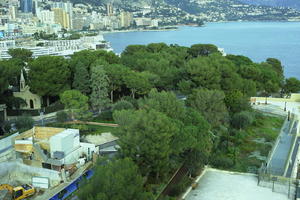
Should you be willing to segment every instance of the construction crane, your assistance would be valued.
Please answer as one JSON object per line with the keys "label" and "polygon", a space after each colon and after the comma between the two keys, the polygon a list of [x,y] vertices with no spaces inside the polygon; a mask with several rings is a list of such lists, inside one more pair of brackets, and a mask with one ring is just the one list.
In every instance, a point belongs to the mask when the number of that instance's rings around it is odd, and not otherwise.
{"label": "construction crane", "polygon": [[0,190],[8,190],[12,195],[12,200],[22,200],[26,198],[27,197],[34,195],[35,191],[35,188],[30,185],[26,184],[22,185],[23,186],[14,187],[8,184],[0,184]]}

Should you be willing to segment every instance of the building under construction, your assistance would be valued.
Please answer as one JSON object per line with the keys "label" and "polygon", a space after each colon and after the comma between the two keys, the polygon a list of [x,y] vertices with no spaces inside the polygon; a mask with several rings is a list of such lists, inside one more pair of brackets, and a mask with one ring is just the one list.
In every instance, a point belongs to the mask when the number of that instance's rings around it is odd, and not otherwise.
{"label": "building under construction", "polygon": [[[58,188],[65,183],[72,181],[74,175],[79,176],[90,166],[92,160],[99,151],[94,144],[80,142],[80,134],[78,129],[53,128],[47,127],[35,127],[20,134],[16,134],[0,140],[0,184],[9,184],[15,186],[23,184],[29,184],[41,191],[43,191],[44,195],[43,199],[49,199],[55,192],[53,192],[52,188]],[[0,199],[2,199],[6,192],[0,191]],[[39,199],[38,194],[36,198]]]}

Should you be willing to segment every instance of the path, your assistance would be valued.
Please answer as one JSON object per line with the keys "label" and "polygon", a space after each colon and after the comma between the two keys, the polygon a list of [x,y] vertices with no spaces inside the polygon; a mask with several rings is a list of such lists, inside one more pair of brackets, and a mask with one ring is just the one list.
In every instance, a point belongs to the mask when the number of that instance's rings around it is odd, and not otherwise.
{"label": "path", "polygon": [[293,138],[294,138],[292,134],[289,134],[290,121],[286,120],[280,133],[278,143],[277,143],[275,148],[272,153],[271,159],[267,165],[268,172],[274,175],[283,176],[285,171],[285,165],[287,161],[289,154],[291,148],[293,144]]}
{"label": "path", "polygon": [[[296,115],[294,124],[292,120],[290,121],[286,120],[283,126],[276,142],[275,147],[271,153],[271,157],[267,165],[267,171],[273,175],[292,177],[293,168],[295,164],[298,152],[300,139],[297,135],[298,117],[300,113],[299,111],[300,103],[298,102],[287,102],[289,103],[273,101],[268,101],[268,105],[262,104],[265,102],[260,100],[260,105],[253,105],[253,108],[264,112],[283,116],[287,116],[288,111]],[[286,111],[283,110],[286,108]]]}
{"label": "path", "polygon": [[101,126],[112,127],[116,127],[120,126],[118,124],[108,123],[91,122],[88,122],[76,120],[74,121],[67,122],[64,124],[83,124],[92,125]]}

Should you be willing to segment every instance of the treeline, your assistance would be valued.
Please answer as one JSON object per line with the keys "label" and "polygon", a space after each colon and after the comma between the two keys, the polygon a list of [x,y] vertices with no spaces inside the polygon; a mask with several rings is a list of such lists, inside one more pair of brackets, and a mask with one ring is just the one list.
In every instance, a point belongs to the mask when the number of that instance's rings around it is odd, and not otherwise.
{"label": "treeline", "polygon": [[[199,44],[189,47],[159,43],[146,45],[132,45],[127,47],[120,57],[111,52],[87,50],[75,53],[70,59],[52,56],[45,56],[34,59],[30,58],[28,52],[23,50],[16,50],[16,55],[10,60],[0,62],[1,84],[1,94],[8,93],[8,85],[18,86],[17,79],[21,70],[26,68],[28,72],[26,77],[32,92],[48,98],[52,101],[61,101],[69,111],[70,117],[78,119],[87,119],[91,118],[90,110],[112,112],[113,120],[120,125],[116,130],[114,134],[120,138],[118,143],[120,147],[116,161],[101,160],[91,183],[85,185],[79,194],[80,199],[149,200],[158,194],[162,186],[176,169],[183,164],[188,168],[191,175],[195,176],[200,168],[207,163],[216,167],[229,168],[236,165],[239,152],[238,146],[243,142],[244,134],[243,130],[253,123],[257,117],[249,105],[249,97],[259,95],[268,96],[274,93],[282,95],[300,91],[300,81],[295,78],[284,79],[283,67],[278,59],[270,58],[261,63],[254,63],[248,57],[231,55],[223,56],[214,45],[207,45]],[[1,95],[2,101],[10,104],[8,99],[13,97]]]}

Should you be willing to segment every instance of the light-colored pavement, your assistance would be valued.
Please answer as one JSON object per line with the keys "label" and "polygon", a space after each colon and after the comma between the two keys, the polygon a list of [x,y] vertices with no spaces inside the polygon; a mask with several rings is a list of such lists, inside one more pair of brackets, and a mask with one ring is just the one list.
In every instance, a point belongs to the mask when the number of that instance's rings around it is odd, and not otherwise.
{"label": "light-colored pavement", "polygon": [[92,125],[101,126],[112,127],[116,127],[120,126],[118,124],[108,123],[91,122],[82,121],[77,120],[75,121],[66,122],[66,124],[83,124]]}
{"label": "light-colored pavement", "polygon": [[199,184],[196,189],[191,191],[184,200],[288,200],[288,196],[283,194],[272,192],[272,189],[263,187],[257,186],[257,178],[255,175],[236,173],[232,173],[224,171],[213,169],[208,169],[203,176],[199,181]]}
{"label": "light-colored pavement", "polygon": [[290,150],[292,147],[294,138],[292,134],[289,134],[290,121],[286,120],[284,125],[279,136],[279,140],[272,154],[272,156],[268,164],[268,172],[274,175],[283,176],[285,171],[285,165],[287,161],[289,154]]}

